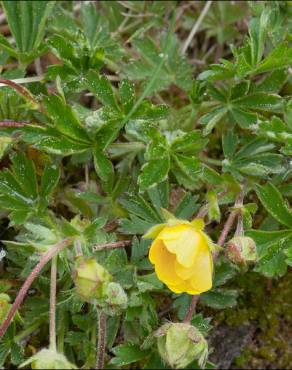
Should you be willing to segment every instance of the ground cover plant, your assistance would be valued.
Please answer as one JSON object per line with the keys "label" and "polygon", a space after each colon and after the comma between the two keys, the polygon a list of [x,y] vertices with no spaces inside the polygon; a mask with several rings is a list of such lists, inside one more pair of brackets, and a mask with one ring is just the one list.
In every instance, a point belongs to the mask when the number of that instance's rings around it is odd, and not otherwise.
{"label": "ground cover plant", "polygon": [[4,368],[70,369],[79,368],[137,369],[202,368],[292,368],[291,339],[292,286],[291,279],[292,251],[292,212],[289,203],[292,193],[292,122],[291,75],[292,6],[290,1],[55,1],[2,1],[0,17],[0,222],[1,226],[0,295],[0,365]]}

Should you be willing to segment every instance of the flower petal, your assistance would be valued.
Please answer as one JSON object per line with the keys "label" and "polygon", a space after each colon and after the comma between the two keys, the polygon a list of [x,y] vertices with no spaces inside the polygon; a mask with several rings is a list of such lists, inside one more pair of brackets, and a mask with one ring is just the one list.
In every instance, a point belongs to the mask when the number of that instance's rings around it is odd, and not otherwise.
{"label": "flower petal", "polygon": [[[185,267],[182,265],[177,261],[175,263],[175,271],[176,273],[181,279],[186,280],[190,279],[194,272],[195,267],[194,266],[188,267],[190,268]],[[195,262],[194,263],[195,265]]]}
{"label": "flower petal", "polygon": [[158,238],[163,240],[165,245],[169,252],[176,254],[178,262],[185,267],[191,267],[193,264],[201,244],[206,242],[201,233],[199,232],[192,226],[183,224],[184,225],[180,225],[172,227],[165,227],[159,235]]}
{"label": "flower petal", "polygon": [[192,295],[196,295],[201,293],[200,292],[194,289],[188,281],[184,281],[184,282],[178,285],[167,285],[170,290],[177,294],[183,293],[187,293]]}
{"label": "flower petal", "polygon": [[149,259],[151,263],[155,265],[155,271],[159,279],[166,284],[170,284],[174,285],[179,284],[184,281],[178,277],[175,273],[174,265],[176,260],[176,256],[168,251],[165,246],[162,240],[155,240],[152,244],[150,248],[149,255]]}
{"label": "flower petal", "polygon": [[200,249],[193,267],[194,267],[194,272],[190,278],[189,281],[192,287],[200,293],[210,290],[212,287],[212,283],[213,263],[212,256],[208,246]]}

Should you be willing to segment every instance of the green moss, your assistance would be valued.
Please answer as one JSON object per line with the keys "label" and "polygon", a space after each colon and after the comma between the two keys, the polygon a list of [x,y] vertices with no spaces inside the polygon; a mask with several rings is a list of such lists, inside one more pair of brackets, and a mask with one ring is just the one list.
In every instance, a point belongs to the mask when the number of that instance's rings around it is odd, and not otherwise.
{"label": "green moss", "polygon": [[256,326],[257,331],[252,342],[235,361],[236,368],[266,368],[267,364],[275,368],[292,368],[292,362],[291,336],[292,330],[292,272],[290,271],[286,276],[278,280],[271,281],[253,272],[240,276],[235,282],[236,286],[243,292],[240,297],[238,306],[236,308],[228,309],[219,314],[219,319],[233,326],[241,325],[247,323],[251,323]]}

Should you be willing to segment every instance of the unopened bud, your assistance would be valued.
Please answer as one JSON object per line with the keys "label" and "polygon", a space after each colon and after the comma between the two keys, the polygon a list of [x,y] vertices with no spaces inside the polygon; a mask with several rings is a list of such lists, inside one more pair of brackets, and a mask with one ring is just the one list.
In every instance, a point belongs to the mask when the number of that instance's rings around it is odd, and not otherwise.
{"label": "unopened bud", "polygon": [[245,264],[257,261],[257,254],[256,245],[253,239],[249,237],[243,236],[236,236],[229,241],[225,250],[226,257],[234,263],[239,264]]}
{"label": "unopened bud", "polygon": [[197,360],[200,367],[204,367],[208,353],[208,344],[201,332],[195,327],[189,324],[181,323],[167,323],[155,332],[154,336],[157,337],[158,350],[162,359],[172,367],[178,369],[187,367],[192,361]]}
{"label": "unopened bud", "polygon": [[1,294],[0,295],[0,323],[2,323],[6,317],[11,306],[10,302],[10,298],[7,294],[3,293]]}
{"label": "unopened bud", "polygon": [[105,283],[110,281],[112,278],[108,271],[95,260],[95,258],[87,258],[79,257],[76,262],[76,267],[73,273],[73,278],[75,285],[77,294],[83,299],[88,302],[90,302],[94,299],[98,299],[102,297],[104,293],[104,288]]}
{"label": "unopened bud", "polygon": [[53,350],[47,349],[42,349],[42,350],[21,364],[19,367],[20,368],[24,367],[31,363],[31,369],[77,369],[77,368],[74,364],[70,363],[64,355]]}

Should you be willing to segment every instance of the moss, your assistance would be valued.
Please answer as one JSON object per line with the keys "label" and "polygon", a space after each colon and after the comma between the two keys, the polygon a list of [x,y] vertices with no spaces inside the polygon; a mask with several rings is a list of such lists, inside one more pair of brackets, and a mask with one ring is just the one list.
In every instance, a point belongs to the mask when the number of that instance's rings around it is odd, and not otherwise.
{"label": "moss", "polygon": [[240,276],[234,284],[243,292],[240,297],[238,306],[220,313],[218,318],[230,325],[235,326],[247,323],[252,323],[256,328],[256,333],[252,342],[235,361],[234,366],[237,368],[249,368],[253,369],[260,368],[292,368],[292,348],[291,344],[292,338],[292,272],[290,271],[286,276],[278,280],[271,281],[253,272]]}

